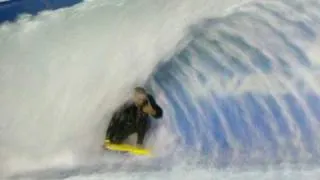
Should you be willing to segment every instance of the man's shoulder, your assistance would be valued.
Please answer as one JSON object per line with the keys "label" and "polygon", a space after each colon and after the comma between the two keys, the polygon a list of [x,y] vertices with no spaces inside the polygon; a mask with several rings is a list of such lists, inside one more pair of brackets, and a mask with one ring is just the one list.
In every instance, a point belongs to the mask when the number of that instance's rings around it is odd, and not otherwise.
{"label": "man's shoulder", "polygon": [[135,103],[131,100],[126,101],[123,105],[123,107],[127,108],[135,106]]}
{"label": "man's shoulder", "polygon": [[121,105],[120,106],[119,108],[118,106],[118,110],[121,111],[132,108],[133,106],[134,108],[134,103],[131,101],[127,101],[125,102]]}

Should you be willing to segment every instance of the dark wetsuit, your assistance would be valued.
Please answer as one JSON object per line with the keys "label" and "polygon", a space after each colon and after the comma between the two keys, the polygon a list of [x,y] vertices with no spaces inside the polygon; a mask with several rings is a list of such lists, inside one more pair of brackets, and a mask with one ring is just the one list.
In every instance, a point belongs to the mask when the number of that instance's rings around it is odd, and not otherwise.
{"label": "dark wetsuit", "polygon": [[[115,112],[110,122],[106,135],[106,139],[109,139],[111,143],[117,143],[115,144],[121,143],[129,136],[134,133],[138,133],[137,144],[142,145],[144,140],[145,135],[148,130],[150,126],[150,120],[147,114],[142,111],[142,107],[138,107],[132,102],[127,102]],[[156,113],[153,117],[157,119],[162,117],[162,110],[160,106],[156,102],[152,96],[148,94],[148,103],[152,106]]]}

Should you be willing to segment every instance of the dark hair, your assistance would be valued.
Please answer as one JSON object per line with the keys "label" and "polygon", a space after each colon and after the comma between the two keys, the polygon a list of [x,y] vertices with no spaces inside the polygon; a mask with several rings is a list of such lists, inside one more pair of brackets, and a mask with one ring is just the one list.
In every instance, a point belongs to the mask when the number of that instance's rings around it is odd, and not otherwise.
{"label": "dark hair", "polygon": [[135,87],[134,91],[135,90],[137,92],[146,94],[148,92],[142,87]]}

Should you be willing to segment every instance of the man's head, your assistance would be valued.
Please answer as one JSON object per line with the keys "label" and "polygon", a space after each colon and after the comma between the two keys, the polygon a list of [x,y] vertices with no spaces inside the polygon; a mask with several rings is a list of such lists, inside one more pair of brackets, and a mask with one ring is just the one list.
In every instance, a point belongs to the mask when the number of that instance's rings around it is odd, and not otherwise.
{"label": "man's head", "polygon": [[134,95],[133,99],[136,105],[141,106],[143,106],[147,101],[147,93],[145,89],[141,87],[136,87],[134,90]]}

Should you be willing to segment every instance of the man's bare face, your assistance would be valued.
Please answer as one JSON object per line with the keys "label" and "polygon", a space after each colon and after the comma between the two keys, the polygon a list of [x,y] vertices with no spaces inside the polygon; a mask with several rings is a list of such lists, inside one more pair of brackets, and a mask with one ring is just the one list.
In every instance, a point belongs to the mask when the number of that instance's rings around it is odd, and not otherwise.
{"label": "man's bare face", "polygon": [[136,105],[137,104],[139,106],[143,105],[145,103],[146,99],[146,94],[139,92],[135,92],[134,95],[133,99]]}

